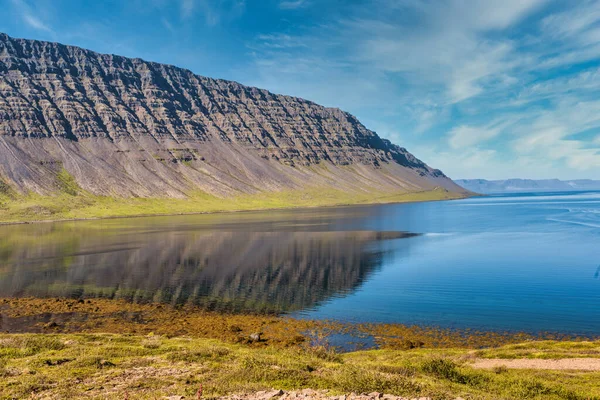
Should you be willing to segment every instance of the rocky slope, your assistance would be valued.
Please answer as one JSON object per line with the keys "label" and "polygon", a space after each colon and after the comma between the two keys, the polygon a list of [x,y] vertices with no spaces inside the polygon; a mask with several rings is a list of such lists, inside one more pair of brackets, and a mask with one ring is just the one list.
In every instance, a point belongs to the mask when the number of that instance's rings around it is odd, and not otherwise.
{"label": "rocky slope", "polygon": [[323,107],[306,100],[282,95],[228,81],[206,78],[177,67],[112,55],[100,54],[76,47],[40,41],[16,39],[0,33],[0,189],[24,193],[50,194],[64,189],[64,176],[72,176],[81,189],[93,194],[122,197],[185,197],[191,193],[200,191],[220,197],[284,190],[301,190],[310,187],[333,189],[352,193],[373,191],[393,193],[423,191],[441,187],[453,192],[465,192],[440,171],[430,168],[403,148],[393,144],[364,127],[355,117],[338,109]]}

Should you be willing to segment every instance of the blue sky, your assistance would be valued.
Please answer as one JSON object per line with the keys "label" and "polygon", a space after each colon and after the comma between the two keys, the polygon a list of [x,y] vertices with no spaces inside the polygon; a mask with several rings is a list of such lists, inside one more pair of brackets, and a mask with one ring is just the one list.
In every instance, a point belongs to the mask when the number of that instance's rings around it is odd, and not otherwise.
{"label": "blue sky", "polygon": [[453,178],[600,178],[600,1],[570,0],[249,0],[141,0],[119,1],[33,0],[0,0],[0,31],[18,37],[57,41],[98,51],[162,62],[188,68],[200,75],[229,79],[281,93],[303,97],[324,105],[342,108],[357,116],[368,128],[403,146],[434,167],[440,168]]}

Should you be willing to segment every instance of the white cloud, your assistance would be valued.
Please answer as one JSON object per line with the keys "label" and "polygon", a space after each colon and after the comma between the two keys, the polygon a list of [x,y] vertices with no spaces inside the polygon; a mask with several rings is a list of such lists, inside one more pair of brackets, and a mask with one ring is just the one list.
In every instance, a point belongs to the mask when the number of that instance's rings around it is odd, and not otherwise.
{"label": "white cloud", "polygon": [[432,102],[418,103],[408,106],[406,112],[415,121],[414,134],[420,134],[427,131],[437,124],[448,120],[450,117],[448,108]]}
{"label": "white cloud", "polygon": [[517,1],[513,0],[500,2],[484,1],[475,1],[467,2],[456,0],[438,3],[425,8],[421,2],[416,8],[414,3],[408,1],[400,11],[422,21],[418,26],[408,26],[391,23],[394,15],[384,8],[382,14],[369,18],[347,21],[346,26],[353,31],[358,39],[357,44],[359,50],[356,55],[358,59],[380,69],[393,73],[409,73],[424,84],[440,84],[446,87],[447,101],[453,103],[462,101],[478,95],[484,91],[489,79],[501,74],[506,74],[515,67],[515,61],[510,57],[514,51],[512,41],[505,38],[489,39],[486,34],[494,30],[506,28],[518,22],[526,15],[544,2],[544,0]]}
{"label": "white cloud", "polygon": [[164,27],[171,32],[174,32],[175,30],[173,26],[169,20],[163,17],[161,21]]}
{"label": "white cloud", "polygon": [[296,9],[308,6],[310,1],[306,0],[283,0],[279,2],[279,8],[284,9]]}
{"label": "white cloud", "polygon": [[216,1],[212,0],[181,0],[180,6],[181,18],[185,20],[190,18],[197,14],[201,14],[205,18],[205,23],[209,26],[215,26],[224,21],[230,21],[239,18],[244,12],[246,4],[246,0],[220,0]]}
{"label": "white cloud", "polygon": [[498,159],[498,155],[496,151],[492,149],[481,149],[476,147],[460,149],[460,151],[433,151],[427,147],[417,147],[412,149],[422,160],[431,165],[441,169],[445,174],[454,179],[458,179],[463,178],[468,179],[481,177],[481,174],[484,170],[488,176],[499,166],[503,164],[503,161]]}
{"label": "white cloud", "polygon": [[26,1],[22,0],[11,0],[13,4],[18,11],[21,15],[22,20],[29,26],[37,30],[38,30],[53,34],[54,32],[51,27],[42,21],[39,17],[35,15],[32,8]]}
{"label": "white cloud", "polygon": [[[547,154],[539,153],[513,155],[509,154],[504,154],[497,150],[473,147],[442,151],[434,151],[429,146],[411,148],[424,161],[431,165],[441,169],[444,173],[454,179],[473,179],[477,178],[496,179],[521,178],[542,179],[549,179],[553,178],[566,179],[593,177],[599,176],[600,168],[598,162],[600,156],[589,151],[575,154],[570,154],[568,159],[549,158]],[[557,169],[557,160],[566,162],[563,167]]]}
{"label": "white cloud", "polygon": [[[402,80],[422,96],[436,95],[436,102],[448,105],[464,101],[484,93],[490,85],[509,86],[518,82],[510,72],[516,66],[512,56],[515,50],[512,41],[504,38],[491,39],[486,36],[488,32],[506,28],[518,22],[547,0],[510,0],[501,2],[449,0],[444,2],[379,0],[371,6],[347,8],[355,12],[312,28],[300,36],[279,35],[276,40],[265,41],[265,35],[259,35],[256,39],[272,49],[281,48],[281,54],[258,51],[257,59],[275,59],[274,65],[281,64],[278,59],[290,57],[282,51],[297,44],[310,43],[305,50],[308,54],[299,56],[305,59],[318,54],[341,63],[350,63],[358,69],[357,74],[370,74],[372,79],[380,79],[385,74]],[[248,46],[255,50],[256,43]],[[442,94],[435,86],[443,89]],[[411,21],[420,21],[418,25]]]}
{"label": "white cloud", "polygon": [[35,16],[28,14],[24,14],[23,17],[24,20],[27,24],[36,29],[41,30],[48,32],[52,32],[52,29],[50,28]]}
{"label": "white cloud", "polygon": [[560,100],[567,96],[571,96],[575,92],[581,97],[588,95],[595,97],[600,89],[600,68],[593,67],[587,70],[584,70],[576,74],[553,78],[553,79],[533,83],[519,91],[518,97],[515,101],[516,106],[542,100]]}
{"label": "white cloud", "polygon": [[195,0],[181,0],[181,14],[182,18],[186,18],[190,17],[194,10],[195,6]]}
{"label": "white cloud", "polygon": [[257,38],[260,42],[260,46],[264,48],[277,49],[286,49],[300,47],[308,47],[303,38],[286,34],[279,33],[277,34],[262,34],[257,36]]}
{"label": "white cloud", "polygon": [[505,128],[506,124],[492,124],[494,125],[482,126],[478,126],[460,125],[453,128],[448,134],[448,144],[454,149],[458,149],[473,146],[489,140],[495,137]]}
{"label": "white cloud", "polygon": [[547,35],[563,40],[569,38],[573,38],[579,42],[587,43],[589,38],[589,33],[597,31],[597,22],[600,21],[600,3],[593,1],[585,1],[578,3],[583,6],[568,7],[561,12],[552,14],[544,18],[541,22],[541,26]]}
{"label": "white cloud", "polygon": [[596,143],[592,140],[577,139],[576,135],[591,129],[600,129],[600,123],[600,100],[583,102],[571,97],[562,100],[553,109],[540,112],[528,125],[521,127],[520,137],[513,141],[513,148],[517,154],[541,157],[554,161],[562,162],[569,168],[576,170],[585,171],[600,168],[600,143]]}

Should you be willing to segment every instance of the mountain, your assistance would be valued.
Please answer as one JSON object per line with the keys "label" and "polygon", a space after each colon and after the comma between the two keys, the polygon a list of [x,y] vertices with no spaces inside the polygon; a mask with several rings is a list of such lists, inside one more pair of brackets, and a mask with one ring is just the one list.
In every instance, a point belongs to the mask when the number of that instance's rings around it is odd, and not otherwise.
{"label": "mountain", "polygon": [[523,179],[494,180],[476,179],[462,179],[456,181],[456,183],[473,192],[485,194],[492,193],[515,192],[558,191],[575,191],[600,190],[600,180],[572,180],[564,181],[556,179],[539,180]]}
{"label": "mountain", "polygon": [[115,198],[189,198],[198,193],[224,200],[268,193],[335,193],[338,200],[345,194],[347,203],[356,197],[372,199],[407,193],[437,191],[436,198],[463,196],[466,192],[438,170],[431,168],[403,148],[381,138],[350,114],[335,108],[327,108],[303,99],[283,95],[229,81],[202,77],[182,68],[113,55],[102,54],[76,47],[47,42],[12,38],[0,33],[0,193],[3,197],[74,195],[101,196]]}

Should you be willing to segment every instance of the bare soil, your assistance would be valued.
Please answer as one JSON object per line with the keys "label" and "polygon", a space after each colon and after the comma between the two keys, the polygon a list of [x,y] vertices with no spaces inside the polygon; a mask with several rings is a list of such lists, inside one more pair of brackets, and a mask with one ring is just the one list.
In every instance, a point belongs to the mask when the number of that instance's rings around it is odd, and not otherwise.
{"label": "bare soil", "polygon": [[501,367],[505,367],[511,369],[532,369],[555,370],[569,370],[592,371],[600,371],[600,359],[592,358],[568,358],[564,359],[476,359],[470,366],[474,368],[485,369],[489,369]]}

